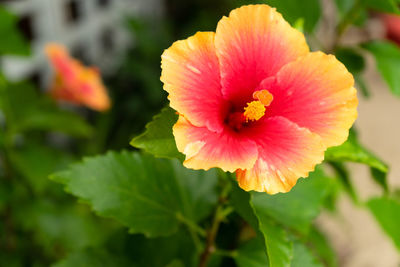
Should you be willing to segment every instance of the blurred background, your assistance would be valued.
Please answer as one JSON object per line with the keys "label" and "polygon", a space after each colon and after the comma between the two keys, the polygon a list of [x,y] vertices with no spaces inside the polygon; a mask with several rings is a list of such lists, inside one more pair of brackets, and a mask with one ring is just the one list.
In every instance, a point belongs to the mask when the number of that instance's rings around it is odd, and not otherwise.
{"label": "blurred background", "polygon": [[[0,191],[0,266],[46,266],[63,258],[67,253],[92,246],[107,239],[111,247],[125,238],[114,234],[110,242],[106,229],[114,233],[122,230],[111,222],[97,218],[83,205],[76,205],[76,200],[63,193],[61,187],[48,180],[47,175],[82,157],[111,150],[128,149],[131,138],[143,131],[145,125],[168,102],[160,80],[160,54],[176,40],[184,39],[198,31],[214,31],[219,19],[231,10],[244,4],[259,3],[264,1],[235,0],[15,0],[0,2],[3,7],[17,15],[16,27],[27,42],[26,55],[1,55],[1,71],[13,84],[28,80],[34,94],[45,92],[49,87],[53,72],[44,53],[44,45],[50,42],[57,42],[67,46],[72,55],[86,64],[99,67],[114,105],[109,112],[102,114],[66,105],[65,109],[80,113],[94,126],[95,134],[71,139],[67,134],[57,131],[46,134],[28,131],[14,136],[20,148],[11,158],[18,174],[26,179],[27,186],[16,187],[12,182],[5,182]],[[400,257],[390,239],[383,232],[370,213],[363,208],[353,204],[349,196],[340,194],[336,212],[323,212],[317,221],[321,228],[327,235],[339,257],[339,266],[354,267],[391,267],[400,266]],[[367,98],[360,96],[359,117],[356,123],[360,134],[360,140],[392,167],[388,177],[389,185],[400,187],[400,144],[397,140],[400,135],[400,99],[393,97],[375,70],[373,59],[367,55],[367,68],[363,76],[369,87],[371,96]],[[318,50],[329,45],[333,25],[337,19],[334,0],[324,0],[321,6],[323,15],[314,34],[308,35],[311,47]],[[342,42],[350,44],[373,36],[384,38],[385,32],[380,21],[372,16],[361,29],[351,28],[344,34]],[[368,167],[353,164],[350,169],[361,201],[379,193],[379,189],[368,178]],[[28,97],[15,103],[15,108],[21,108],[31,101]],[[68,155],[59,155],[61,149],[70,151]],[[38,148],[37,142],[44,143],[45,147]],[[127,242],[127,248],[135,246]],[[0,27],[4,25],[0,16]],[[50,157],[47,150],[51,150]]]}

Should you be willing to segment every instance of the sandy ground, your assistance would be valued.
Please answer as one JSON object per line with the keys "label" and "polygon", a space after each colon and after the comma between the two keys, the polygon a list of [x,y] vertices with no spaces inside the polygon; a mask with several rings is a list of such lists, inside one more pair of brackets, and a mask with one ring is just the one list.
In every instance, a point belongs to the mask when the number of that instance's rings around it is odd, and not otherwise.
{"label": "sandy ground", "polygon": [[[317,222],[330,239],[339,257],[339,266],[350,267],[400,267],[400,255],[396,250],[391,240],[383,232],[373,217],[365,207],[355,207],[347,196],[341,195],[338,206],[338,214],[334,215],[325,212],[318,218]],[[370,100],[359,96],[359,116],[356,123],[360,136],[360,141],[372,151],[390,165],[389,184],[391,188],[400,188],[400,146],[400,99],[393,96],[373,67],[373,60],[369,58],[369,68],[365,76],[372,94]],[[364,166],[352,163],[351,168],[353,181],[362,201],[380,194],[380,189],[370,178],[368,169]]]}

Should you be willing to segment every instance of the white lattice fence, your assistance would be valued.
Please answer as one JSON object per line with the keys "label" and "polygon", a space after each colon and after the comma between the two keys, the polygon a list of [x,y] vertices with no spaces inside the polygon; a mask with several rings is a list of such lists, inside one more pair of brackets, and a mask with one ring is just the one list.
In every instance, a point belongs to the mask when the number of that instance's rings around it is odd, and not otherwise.
{"label": "white lattice fence", "polygon": [[124,19],[128,16],[136,16],[140,15],[156,17],[162,14],[161,0],[15,0],[6,2],[7,6],[21,17],[19,24],[25,35],[31,41],[32,53],[31,58],[8,56],[3,58],[2,63],[3,72],[12,80],[19,80],[25,78],[33,78],[42,85],[46,84],[51,73],[42,49],[47,42],[55,41],[64,44],[71,50],[74,55],[86,62],[100,66],[104,72],[112,71],[123,55],[131,40],[130,36],[125,30],[123,26]]}

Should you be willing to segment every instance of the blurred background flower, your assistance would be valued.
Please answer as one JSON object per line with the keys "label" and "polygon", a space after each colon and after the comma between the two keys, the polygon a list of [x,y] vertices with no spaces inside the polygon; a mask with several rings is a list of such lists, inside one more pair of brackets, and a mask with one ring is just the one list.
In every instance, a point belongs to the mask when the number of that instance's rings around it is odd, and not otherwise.
{"label": "blurred background flower", "polygon": [[85,67],[78,61],[70,57],[65,47],[57,44],[47,44],[45,48],[48,58],[51,63],[55,73],[52,75],[54,76],[50,91],[51,96],[56,99],[65,101],[79,105],[85,105],[97,111],[107,111],[110,107],[110,101],[105,88],[101,80],[100,74],[98,69],[94,67]]}
{"label": "blurred background flower", "polygon": [[379,15],[383,22],[384,28],[386,32],[386,36],[388,39],[393,41],[400,45],[400,15],[392,14],[386,14],[384,13]]}

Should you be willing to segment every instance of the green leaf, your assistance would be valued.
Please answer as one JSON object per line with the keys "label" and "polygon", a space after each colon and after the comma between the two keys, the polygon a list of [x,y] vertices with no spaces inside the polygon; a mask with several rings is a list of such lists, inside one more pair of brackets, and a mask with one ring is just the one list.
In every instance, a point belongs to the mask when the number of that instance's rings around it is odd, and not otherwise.
{"label": "green leaf", "polygon": [[10,159],[15,169],[28,180],[35,192],[40,193],[44,192],[49,185],[54,185],[48,180],[48,176],[52,173],[59,170],[69,164],[71,159],[65,154],[46,146],[34,144],[30,141],[27,145],[21,148],[17,148],[10,152]]}
{"label": "green leaf", "polygon": [[289,238],[287,232],[281,227],[272,222],[269,217],[262,213],[256,213],[259,219],[260,225],[260,230],[264,236],[265,244],[268,256],[269,262],[270,267],[283,267],[290,266],[293,250],[293,242]]}
{"label": "green leaf", "polygon": [[367,204],[369,208],[378,222],[386,233],[393,241],[398,250],[400,251],[400,202],[394,199],[386,197],[382,197],[380,198],[376,198],[369,200]]}
{"label": "green leaf", "polygon": [[183,223],[191,227],[210,213],[217,200],[215,189],[217,181],[217,175],[215,170],[207,171],[195,171],[184,168],[178,160],[169,160],[155,159],[148,155],[125,152],[120,153],[110,152],[105,155],[86,159],[81,163],[72,165],[69,170],[52,175],[53,179],[66,185],[66,190],[90,204],[95,212],[102,216],[114,218],[129,228],[132,233],[143,233],[149,237],[170,235],[178,230],[179,225]]}
{"label": "green leaf", "polygon": [[400,14],[400,11],[398,7],[398,1],[396,0],[361,0],[362,4],[366,7],[371,9],[383,12],[394,13]]}
{"label": "green leaf", "polygon": [[20,55],[27,56],[30,52],[30,48],[26,40],[22,36],[17,29],[16,24],[18,19],[15,15],[11,13],[6,9],[0,5],[0,36],[6,37],[1,39],[0,46],[0,55],[7,54]]}
{"label": "green leaf", "polygon": [[340,19],[342,23],[346,20],[351,23],[353,23],[358,26],[362,26],[367,20],[369,16],[367,9],[364,7],[360,1],[364,1],[362,0],[335,0],[338,11],[338,14]]}
{"label": "green leaf", "polygon": [[400,96],[400,81],[399,77],[400,73],[400,50],[397,45],[389,42],[381,41],[371,41],[373,42],[366,43],[361,46],[371,52],[374,57],[376,62],[376,66],[378,70],[394,95]]}
{"label": "green leaf", "polygon": [[33,233],[32,235],[36,242],[41,245],[43,250],[53,254],[57,254],[57,250],[77,251],[90,246],[97,246],[102,243],[110,234],[112,228],[108,228],[106,222],[94,217],[86,207],[67,205],[55,202],[54,199],[48,199],[42,198],[39,200],[31,200],[22,207],[19,208],[15,217],[22,225],[22,229],[27,230]]}
{"label": "green leaf", "polygon": [[55,264],[51,265],[54,267],[107,267],[112,266],[117,267],[121,267],[136,266],[121,259],[121,257],[110,254],[104,250],[100,249],[86,249],[86,250],[70,254],[68,257]]}
{"label": "green leaf", "polygon": [[258,221],[258,219],[255,214],[253,209],[250,204],[250,200],[251,196],[250,193],[245,191],[239,187],[237,181],[232,179],[232,189],[230,193],[230,202],[233,206],[234,207],[236,212],[256,230],[259,228]]}
{"label": "green leaf", "polygon": [[34,87],[29,83],[25,82],[19,83],[8,83],[2,75],[0,81],[0,106],[5,116],[7,121],[8,127],[14,127],[14,124],[17,124],[19,120],[24,118],[29,111],[33,110],[39,99]]}
{"label": "green leaf", "polygon": [[339,48],[335,51],[335,54],[338,60],[342,62],[352,74],[358,74],[364,70],[365,66],[365,61],[363,56],[357,51],[351,48],[343,47]]}
{"label": "green leaf", "polygon": [[346,47],[341,47],[341,48],[336,49],[335,54],[339,61],[341,61],[346,67],[353,75],[355,80],[356,81],[358,86],[365,97],[369,97],[369,92],[365,83],[361,75],[365,68],[366,63],[364,58],[362,54],[358,51],[352,48]]}
{"label": "green leaf", "polygon": [[383,172],[388,172],[388,166],[382,161],[370,152],[360,144],[358,142],[354,137],[350,137],[346,142],[339,146],[333,147],[328,149],[325,154],[325,160],[332,161],[337,161],[341,162],[348,161],[365,164],[369,166],[379,170]]}
{"label": "green leaf", "polygon": [[294,28],[303,33],[304,33],[304,18],[301,18],[297,19],[293,25],[293,29]]}
{"label": "green leaf", "polygon": [[355,0],[335,0],[336,5],[338,9],[340,15],[342,16],[348,12],[349,12],[352,7],[354,6]]}
{"label": "green leaf", "polygon": [[331,186],[329,192],[324,201],[323,208],[327,209],[327,210],[332,212],[336,211],[338,199],[343,190],[343,186],[340,181],[337,180],[339,179],[332,179],[330,186]]}
{"label": "green leaf", "polygon": [[251,204],[259,221],[259,227],[264,236],[266,246],[270,262],[270,266],[290,266],[292,255],[292,249],[293,243],[289,238],[285,230],[272,222],[276,221],[291,228],[300,233],[307,234],[312,221],[318,214],[330,189],[331,180],[327,178],[319,167],[306,179],[301,179],[295,187],[288,193],[281,193],[274,195],[268,195],[264,193],[252,193]]}
{"label": "green leaf", "polygon": [[387,183],[387,173],[382,171],[375,168],[370,168],[370,171],[372,176],[376,183],[380,185],[384,190],[386,192],[390,191]]}
{"label": "green leaf", "polygon": [[238,267],[265,267],[269,266],[269,260],[265,250],[265,246],[264,242],[262,238],[254,238],[239,247],[236,254],[235,253],[234,259]]}
{"label": "green leaf", "polygon": [[[130,250],[121,252],[122,255],[129,255],[132,262],[138,266],[164,267],[167,265],[177,261],[182,262],[186,266],[198,266],[197,262],[198,258],[195,252],[196,251],[191,237],[188,232],[181,230],[171,236],[154,238],[149,239],[142,235],[128,236],[128,241],[126,245]],[[112,248],[115,246],[109,246]]]}
{"label": "green leaf", "polygon": [[81,117],[73,113],[67,111],[61,110],[51,102],[43,96],[42,98],[35,92],[35,88],[29,83],[24,82],[12,84],[10,83],[5,84],[0,91],[0,105],[4,112],[8,125],[14,133],[33,130],[42,130],[60,132],[80,137],[89,137],[92,133],[92,127],[85,122]]}
{"label": "green leaf", "polygon": [[171,262],[166,266],[164,267],[185,267],[185,265],[183,265],[183,263],[179,260],[174,260]]}
{"label": "green leaf", "polygon": [[349,172],[345,165],[341,162],[329,162],[330,166],[332,167],[344,188],[356,204],[359,200],[358,195],[350,179],[350,177]]}
{"label": "green leaf", "polygon": [[263,193],[252,193],[252,204],[259,219],[261,215],[265,217],[271,217],[278,222],[304,234],[308,233],[309,228],[314,218],[318,215],[326,197],[329,193],[332,182],[323,172],[321,168],[317,168],[314,172],[310,174],[308,178],[299,180],[294,188],[289,193],[279,193],[274,195],[270,195]]}
{"label": "green leaf", "polygon": [[179,260],[173,260],[172,262],[165,266],[168,267],[184,267],[184,264]]}
{"label": "green leaf", "polygon": [[145,132],[138,136],[132,139],[130,144],[135,147],[142,149],[158,157],[165,158],[177,158],[183,161],[184,157],[177,149],[174,137],[172,131],[173,126],[177,120],[178,116],[174,110],[168,107],[165,107],[160,114],[156,115],[151,122],[147,124]]}
{"label": "green leaf", "polygon": [[[69,263],[61,266],[69,266],[74,263],[79,266],[83,265],[89,267],[104,266],[102,265],[97,265],[96,259],[99,258],[107,264],[105,266],[124,266],[128,267],[133,266],[143,266],[160,267],[175,266],[172,264],[181,264],[181,266],[197,266],[197,257],[194,246],[189,234],[184,231],[180,231],[168,237],[147,238],[140,234],[132,235],[127,235],[125,231],[115,231],[111,237],[100,247],[93,249],[87,249],[81,252],[76,253],[72,253],[65,259],[59,263]],[[115,259],[115,263],[109,262]]]}
{"label": "green leaf", "polygon": [[356,83],[357,88],[359,88],[362,94],[365,98],[369,98],[371,94],[370,93],[365,81],[361,74],[357,74],[353,76],[355,77],[354,78]]}
{"label": "green leaf", "polygon": [[288,22],[293,25],[298,19],[303,18],[305,23],[304,24],[304,28],[306,32],[312,32],[320,18],[321,14],[321,8],[319,0],[305,0],[301,1],[301,9],[298,5],[294,4],[292,0],[268,0],[265,2],[272,6],[277,8],[277,11],[281,13]]}
{"label": "green leaf", "polygon": [[51,106],[40,105],[36,109],[32,110],[31,115],[26,117],[19,121],[17,129],[18,131],[37,130],[53,131],[67,134],[78,137],[89,137],[92,135],[93,131],[92,127],[79,116],[73,113],[67,111],[61,110]]}
{"label": "green leaf", "polygon": [[317,255],[320,260],[325,264],[325,266],[331,267],[335,267],[338,266],[337,259],[335,252],[332,248],[328,241],[322,233],[315,227],[313,227],[310,232],[307,239],[307,243],[311,248],[315,255]]}
{"label": "green leaf", "polygon": [[318,168],[306,179],[301,179],[295,187],[288,193],[281,193],[274,195],[252,192],[251,203],[259,222],[259,228],[264,237],[270,263],[270,266],[290,266],[292,255],[292,249],[293,243],[289,238],[287,232],[281,227],[275,224],[274,221],[278,222],[291,228],[300,233],[307,234],[311,225],[313,219],[317,216],[330,189],[331,181],[324,175],[322,169]]}
{"label": "green leaf", "polygon": [[293,259],[291,265],[291,267],[305,267],[303,266],[312,267],[322,267],[325,266],[321,264],[314,256],[308,247],[307,247],[303,244],[299,242],[294,242],[293,251]]}
{"label": "green leaf", "polygon": [[325,160],[329,161],[338,162],[345,162],[347,161],[365,164],[376,170],[372,173],[375,181],[376,181],[382,186],[385,191],[388,189],[386,179],[386,174],[388,171],[388,166],[381,160],[361,145],[352,133],[349,138],[346,142],[339,146],[330,148],[326,151],[325,156]]}

